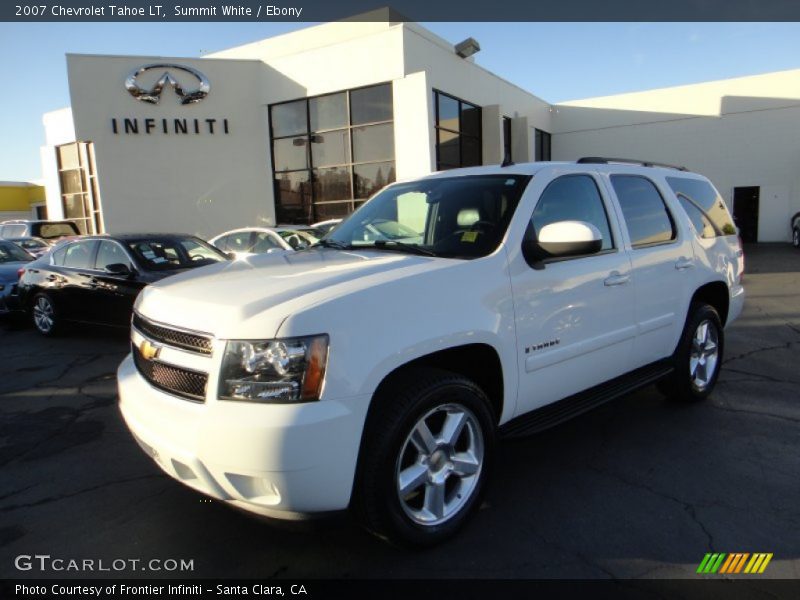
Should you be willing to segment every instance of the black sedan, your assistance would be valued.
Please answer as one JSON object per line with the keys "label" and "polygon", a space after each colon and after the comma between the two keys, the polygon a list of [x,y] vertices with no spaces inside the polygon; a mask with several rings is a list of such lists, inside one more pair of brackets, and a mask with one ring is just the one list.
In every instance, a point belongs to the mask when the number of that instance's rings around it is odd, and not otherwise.
{"label": "black sedan", "polygon": [[29,312],[38,331],[44,335],[53,335],[61,329],[66,322],[82,322],[128,327],[136,295],[148,284],[186,270],[228,260],[225,254],[197,237],[180,234],[126,234],[111,236],[86,236],[61,243],[45,256],[27,264],[19,282],[19,309]]}

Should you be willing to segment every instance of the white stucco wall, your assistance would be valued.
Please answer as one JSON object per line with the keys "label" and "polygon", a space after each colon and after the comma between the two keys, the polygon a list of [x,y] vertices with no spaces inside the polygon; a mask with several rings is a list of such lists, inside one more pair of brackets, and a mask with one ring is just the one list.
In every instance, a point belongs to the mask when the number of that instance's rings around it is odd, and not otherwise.
{"label": "white stucco wall", "polygon": [[733,211],[733,190],[737,187],[760,186],[758,241],[790,241],[789,217],[800,209],[800,70],[763,75],[607,97],[575,101],[557,105],[554,116],[553,159],[570,160],[591,155],[637,158],[684,165],[711,178]]}
{"label": "white stucco wall", "polygon": [[[68,69],[75,133],[78,140],[94,142],[105,223],[109,232],[144,231],[179,231],[209,236],[231,228],[248,224],[274,223],[266,106],[260,101],[264,88],[278,87],[300,96],[304,91],[258,61],[252,61],[68,55]],[[133,69],[149,63],[177,63],[198,69],[209,79],[211,87],[208,97],[196,104],[181,105],[176,94],[167,85],[157,106],[132,98],[123,85],[126,77]],[[172,127],[174,118],[199,120],[202,133],[175,134]],[[138,118],[139,134],[124,134],[122,123],[125,118]],[[143,85],[154,82],[166,69],[149,72],[142,80]],[[156,126],[149,134],[142,129],[146,118],[153,118]],[[216,119],[214,135],[209,134],[205,119]],[[229,123],[229,134],[222,133],[222,121],[226,117]],[[113,132],[111,118],[117,118],[118,133]],[[167,119],[168,133],[161,131],[162,119]],[[189,77],[184,79],[187,88],[197,84]]]}

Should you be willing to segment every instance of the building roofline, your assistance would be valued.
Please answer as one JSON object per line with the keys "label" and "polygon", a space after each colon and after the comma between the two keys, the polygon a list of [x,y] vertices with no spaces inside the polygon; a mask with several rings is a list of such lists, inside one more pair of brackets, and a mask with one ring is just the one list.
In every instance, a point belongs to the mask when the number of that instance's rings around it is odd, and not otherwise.
{"label": "building roofline", "polygon": [[139,59],[175,61],[190,60],[230,62],[264,63],[258,59],[244,58],[217,58],[213,56],[196,56],[192,57],[186,56],[171,56],[149,55],[107,54],[85,53],[66,53],[65,56],[70,57],[106,58]]}
{"label": "building roofline", "polygon": [[800,67],[796,68],[780,70],[726,78],[703,81],[699,82],[644,89],[600,96],[586,97],[558,102],[554,106],[566,105],[583,102],[625,97],[634,95],[668,91],[682,90],[686,90],[703,86],[711,86],[725,83],[729,83],[749,79],[787,74],[794,72],[800,72]]}

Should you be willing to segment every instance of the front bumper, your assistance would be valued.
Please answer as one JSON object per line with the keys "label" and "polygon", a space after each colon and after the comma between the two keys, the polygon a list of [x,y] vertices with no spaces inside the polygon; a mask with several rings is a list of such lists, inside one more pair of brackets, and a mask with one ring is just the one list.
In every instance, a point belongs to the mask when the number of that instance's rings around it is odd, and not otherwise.
{"label": "front bumper", "polygon": [[256,513],[279,518],[293,518],[300,514],[342,510],[349,504],[363,425],[369,400],[369,396],[348,398],[346,402],[326,400],[304,404],[285,405],[219,401],[209,397],[205,403],[191,402],[160,391],[150,386],[138,372],[129,354],[118,368],[119,404],[125,421],[139,444],[167,474],[198,491]]}

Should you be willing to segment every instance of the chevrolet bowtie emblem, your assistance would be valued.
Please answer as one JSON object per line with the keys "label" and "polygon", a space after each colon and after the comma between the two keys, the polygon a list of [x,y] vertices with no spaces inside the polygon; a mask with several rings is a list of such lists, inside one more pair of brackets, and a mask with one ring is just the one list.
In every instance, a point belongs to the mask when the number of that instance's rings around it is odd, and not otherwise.
{"label": "chevrolet bowtie emblem", "polygon": [[149,361],[158,358],[162,347],[156,345],[152,343],[148,340],[143,340],[139,346],[139,350],[143,358]]}

